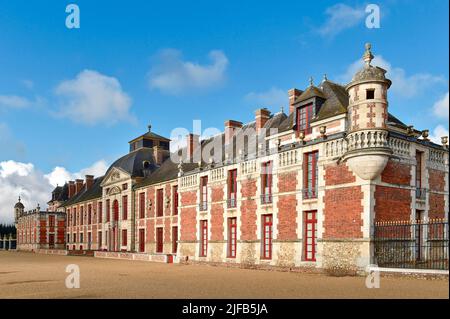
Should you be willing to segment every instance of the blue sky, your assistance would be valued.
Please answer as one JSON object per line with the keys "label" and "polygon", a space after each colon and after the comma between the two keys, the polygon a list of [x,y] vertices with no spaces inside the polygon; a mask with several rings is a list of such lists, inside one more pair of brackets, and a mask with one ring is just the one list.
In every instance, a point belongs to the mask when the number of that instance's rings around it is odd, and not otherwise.
{"label": "blue sky", "polygon": [[305,88],[311,75],[319,82],[325,72],[329,79],[339,82],[347,81],[353,64],[360,59],[366,42],[371,42],[378,62],[389,69],[394,83],[390,93],[390,112],[419,129],[429,128],[432,134],[437,127],[440,133],[448,129],[449,27],[448,0],[423,1],[378,1],[381,11],[381,29],[366,29],[364,9],[369,2],[349,1],[129,1],[125,4],[113,1],[72,1],[80,7],[80,29],[68,29],[65,25],[67,1],[0,1],[0,162],[32,163],[34,169],[48,175],[58,166],[71,174],[78,173],[100,161],[108,164],[128,151],[128,141],[145,131],[150,121],[154,131],[167,136],[175,126],[192,129],[192,119],[202,119],[202,128],[215,127],[222,129],[224,120],[233,119],[245,122],[253,119],[255,109],[265,106],[276,112],[283,104],[288,109],[287,90],[292,87]]}

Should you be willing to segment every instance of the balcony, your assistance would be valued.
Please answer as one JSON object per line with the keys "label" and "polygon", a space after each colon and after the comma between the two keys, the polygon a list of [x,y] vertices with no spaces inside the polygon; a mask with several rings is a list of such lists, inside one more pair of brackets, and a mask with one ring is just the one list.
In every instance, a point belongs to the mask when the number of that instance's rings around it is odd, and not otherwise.
{"label": "balcony", "polygon": [[317,198],[317,194],[318,192],[317,188],[312,188],[310,189],[303,189],[302,191],[303,199],[313,199]]}
{"label": "balcony", "polygon": [[266,194],[262,194],[261,197],[261,204],[271,204],[272,202],[272,194],[268,193]]}
{"label": "balcony", "polygon": [[208,204],[205,200],[204,202],[200,202],[199,205],[199,211],[206,211],[208,208]]}
{"label": "balcony", "polygon": [[424,188],[416,188],[416,199],[419,200],[425,200],[426,198],[426,189]]}
{"label": "balcony", "polygon": [[232,198],[227,199],[227,208],[236,208],[236,198],[234,197],[230,197]]}

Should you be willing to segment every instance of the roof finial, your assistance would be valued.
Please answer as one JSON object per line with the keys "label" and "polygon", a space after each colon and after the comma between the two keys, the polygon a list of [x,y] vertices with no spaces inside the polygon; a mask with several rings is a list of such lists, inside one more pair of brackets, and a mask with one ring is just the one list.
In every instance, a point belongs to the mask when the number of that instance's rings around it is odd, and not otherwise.
{"label": "roof finial", "polygon": [[284,113],[284,106],[281,106],[280,109],[280,113]]}
{"label": "roof finial", "polygon": [[328,80],[326,72],[323,77],[323,78],[324,83],[325,81],[329,81]]}
{"label": "roof finial", "polygon": [[365,62],[366,66],[370,66],[370,64],[374,57],[371,51],[371,45],[370,43],[366,43],[365,46],[365,52],[363,56],[363,61]]}
{"label": "roof finial", "polygon": [[313,79],[312,75],[311,77],[310,75],[309,82],[311,87],[314,86]]}
{"label": "roof finial", "polygon": [[151,132],[151,127],[152,127],[150,123],[149,123],[147,127],[148,127],[148,131]]}
{"label": "roof finial", "polygon": [[18,201],[19,202],[21,202],[21,196],[19,194]]}

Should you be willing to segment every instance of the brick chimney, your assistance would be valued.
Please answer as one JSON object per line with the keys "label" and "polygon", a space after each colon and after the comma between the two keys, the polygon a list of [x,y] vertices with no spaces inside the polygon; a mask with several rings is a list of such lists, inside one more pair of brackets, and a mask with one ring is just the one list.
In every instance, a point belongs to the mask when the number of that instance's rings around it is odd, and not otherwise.
{"label": "brick chimney", "polygon": [[243,126],[243,123],[238,121],[231,120],[227,120],[224,124],[225,128],[225,144],[229,144],[229,143],[232,139],[232,138],[235,133],[235,131]]}
{"label": "brick chimney", "polygon": [[[197,148],[200,144],[200,139],[199,135],[198,135],[191,133],[186,136],[187,142],[187,159],[188,163],[190,161],[191,163],[194,159],[193,158],[195,152]],[[197,159],[200,160],[200,159],[201,158]]]}
{"label": "brick chimney", "polygon": [[76,179],[75,182],[75,194],[78,194],[81,190],[83,186],[83,179]]}
{"label": "brick chimney", "polygon": [[296,99],[304,92],[295,88],[293,88],[288,91],[289,99],[289,114],[292,114],[294,111],[294,105],[296,101]]}
{"label": "brick chimney", "polygon": [[263,108],[255,111],[256,128],[256,132],[259,132],[261,128],[263,128],[266,123],[270,118],[270,113],[271,113],[268,109],[264,108]]}
{"label": "brick chimney", "polygon": [[94,182],[94,176],[92,175],[85,175],[85,179],[86,189],[90,189]]}
{"label": "brick chimney", "polygon": [[69,181],[68,184],[68,195],[69,199],[75,195],[75,182],[73,181]]}

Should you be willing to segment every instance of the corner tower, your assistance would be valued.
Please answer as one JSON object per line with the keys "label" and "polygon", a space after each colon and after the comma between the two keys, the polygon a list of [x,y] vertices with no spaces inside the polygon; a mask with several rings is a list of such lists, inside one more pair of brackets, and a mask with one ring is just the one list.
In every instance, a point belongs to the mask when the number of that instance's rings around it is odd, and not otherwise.
{"label": "corner tower", "polygon": [[18,222],[20,217],[23,215],[24,211],[24,206],[21,202],[21,200],[20,195],[18,201],[15,205],[14,208],[15,224],[17,229]]}
{"label": "corner tower", "polygon": [[387,129],[388,111],[388,107],[387,92],[392,82],[385,77],[386,70],[376,66],[370,65],[373,57],[370,44],[366,44],[363,59],[365,64],[363,68],[356,73],[351,82],[345,87],[349,97],[348,116],[348,136],[347,134],[348,148],[344,158],[351,170],[364,180],[372,180],[382,172],[386,165],[389,157],[392,152],[388,145],[388,133]]}

